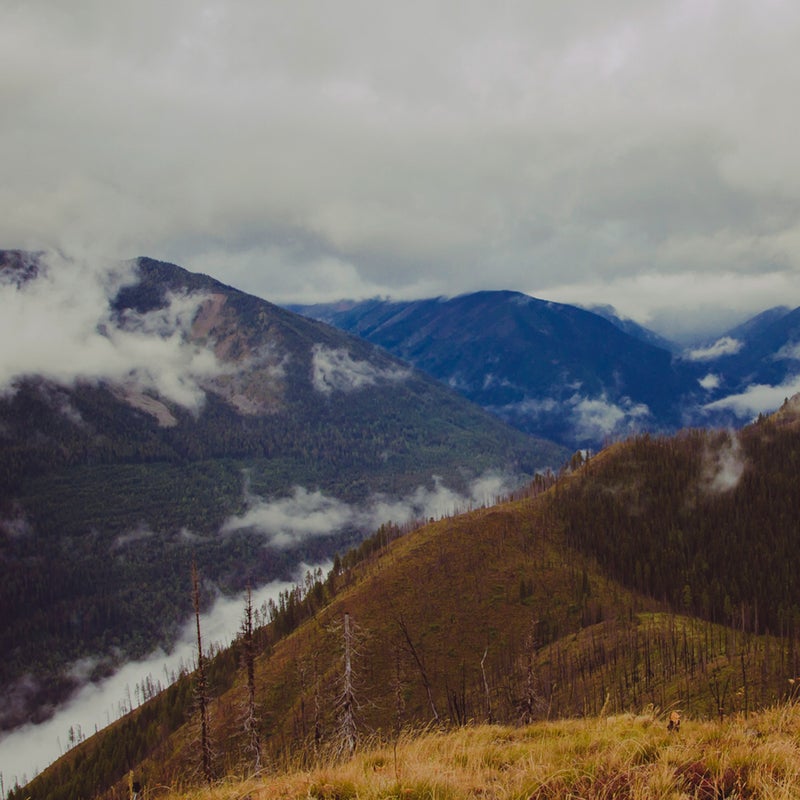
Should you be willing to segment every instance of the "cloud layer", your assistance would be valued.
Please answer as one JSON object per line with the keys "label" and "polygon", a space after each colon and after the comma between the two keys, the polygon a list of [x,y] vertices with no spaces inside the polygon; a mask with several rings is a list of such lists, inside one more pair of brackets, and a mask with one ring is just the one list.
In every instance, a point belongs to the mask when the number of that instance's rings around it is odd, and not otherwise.
{"label": "cloud layer", "polygon": [[488,505],[495,502],[513,487],[508,479],[494,474],[485,474],[471,483],[468,495],[463,495],[443,485],[439,479],[434,479],[432,487],[420,486],[406,498],[394,499],[376,494],[363,504],[352,505],[318,490],[310,491],[303,487],[295,487],[288,497],[268,499],[244,492],[248,508],[243,514],[228,519],[222,529],[227,534],[242,530],[251,530],[262,534],[269,546],[280,548],[292,546],[309,537],[329,536],[349,528],[356,528],[366,532],[374,531],[383,523],[403,524],[411,521],[438,518],[481,505]]}
{"label": "cloud layer", "polygon": [[332,349],[318,343],[312,346],[312,385],[318,392],[328,395],[335,391],[348,392],[354,391],[386,381],[390,382],[402,380],[409,376],[411,370],[398,367],[382,369],[368,362],[354,359],[346,349]]}
{"label": "cloud layer", "polygon": [[56,246],[79,253],[91,248],[117,258],[143,254],[164,257],[277,301],[308,301],[388,293],[401,298],[503,287],[570,301],[610,302],[635,319],[674,329],[689,316],[748,313],[781,302],[799,303],[800,176],[795,169],[796,85],[800,7],[782,0],[730,2],[587,0],[492,6],[476,2],[373,4],[344,0],[334,8],[304,0],[294,3],[76,0],[68,5],[44,0],[7,3],[0,29],[0,149],[0,241],[6,246]]}
{"label": "cloud layer", "polygon": [[68,259],[52,254],[46,257],[38,277],[20,285],[10,281],[0,282],[0,392],[12,391],[16,381],[30,375],[40,375],[58,384],[69,386],[78,381],[96,382],[105,380],[140,391],[149,390],[190,409],[199,409],[205,396],[198,382],[223,372],[212,351],[194,346],[187,339],[191,323],[203,298],[198,296],[175,295],[165,308],[146,313],[126,312],[119,321],[109,305],[121,286],[136,280],[133,264],[109,266],[107,262]]}

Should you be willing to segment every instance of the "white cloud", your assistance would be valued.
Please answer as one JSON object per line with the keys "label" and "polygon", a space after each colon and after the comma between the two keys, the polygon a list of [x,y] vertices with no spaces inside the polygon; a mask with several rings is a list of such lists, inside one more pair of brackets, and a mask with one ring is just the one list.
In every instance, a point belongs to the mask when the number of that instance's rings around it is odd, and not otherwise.
{"label": "white cloud", "polygon": [[688,350],[685,354],[686,359],[692,361],[708,361],[713,360],[730,355],[734,355],[740,351],[745,344],[741,341],[729,336],[726,336],[719,339],[709,346]]}
{"label": "white cloud", "polygon": [[787,343],[772,357],[776,360],[800,360],[800,343]]}
{"label": "white cloud", "polygon": [[312,384],[318,392],[329,394],[334,391],[349,392],[358,390],[381,382],[402,380],[408,377],[410,370],[396,366],[381,368],[369,362],[353,359],[346,349],[330,349],[319,343],[312,346]]}
{"label": "white cloud", "polygon": [[723,493],[734,489],[738,484],[746,467],[744,455],[738,438],[735,433],[730,435],[715,449],[705,451],[702,475],[703,488],[712,493]]}
{"label": "white cloud", "polygon": [[306,538],[330,535],[352,525],[355,515],[350,506],[333,497],[323,495],[319,490],[311,492],[302,487],[295,487],[291,496],[270,501],[248,495],[248,508],[245,514],[228,519],[222,529],[225,534],[245,529],[255,529],[264,532],[269,545],[280,548],[293,545]]}
{"label": "white cloud", "polygon": [[[86,736],[111,723],[125,713],[130,704],[137,705],[135,687],[149,677],[154,684],[169,685],[172,674],[179,674],[182,668],[194,669],[196,646],[194,619],[184,627],[178,641],[168,654],[160,650],[143,660],[127,663],[112,675],[97,683],[86,683],[71,700],[61,706],[49,720],[38,725],[28,724],[5,735],[0,734],[0,770],[7,790],[18,779],[21,783],[24,775],[30,778],[57,759],[66,746],[68,729],[77,725]],[[201,627],[206,648],[215,643],[224,647],[236,637],[240,626],[244,605],[243,597],[219,597],[210,610],[201,615]],[[269,599],[277,599],[280,592],[293,587],[294,583],[275,581],[252,592],[253,607],[258,608]],[[81,659],[73,664],[70,671],[75,677],[85,680],[102,657]],[[29,678],[20,682],[14,691],[22,693],[36,688]],[[295,579],[301,580],[306,568],[300,564]]]}
{"label": "white cloud", "polygon": [[726,410],[733,411],[738,417],[747,419],[754,417],[761,413],[769,413],[778,409],[786,398],[800,392],[800,376],[795,376],[782,384],[775,386],[760,384],[751,385],[742,393],[734,394],[705,405],[703,408],[709,411]]}
{"label": "white cloud", "polygon": [[221,530],[228,534],[242,530],[256,530],[264,535],[266,544],[278,548],[292,546],[309,537],[329,536],[351,527],[369,533],[388,521],[400,524],[412,521],[439,518],[493,502],[516,486],[517,482],[499,474],[485,474],[472,481],[468,495],[463,495],[444,485],[439,478],[434,477],[433,487],[419,486],[408,497],[392,498],[379,494],[358,505],[351,505],[318,490],[310,491],[303,487],[295,487],[288,497],[267,499],[252,495],[246,488],[245,495],[248,508],[243,514],[228,519]]}
{"label": "white cloud", "polygon": [[575,417],[574,426],[577,438],[597,440],[607,436],[629,433],[636,428],[637,423],[644,421],[649,415],[649,408],[644,404],[634,403],[628,400],[623,400],[618,404],[609,401],[605,396],[595,398],[579,398],[574,405],[574,411]]}
{"label": "white cloud", "polygon": [[704,390],[711,391],[719,387],[721,383],[720,377],[712,373],[709,373],[698,381],[699,384]]}
{"label": "white cloud", "polygon": [[547,397],[537,398],[530,398],[495,409],[498,414],[514,419],[527,417],[533,420],[557,413],[571,424],[575,438],[579,440],[600,441],[610,436],[622,436],[635,432],[649,417],[650,411],[647,405],[633,402],[628,398],[622,398],[617,402],[610,401],[605,393],[595,397],[588,397],[577,392],[567,399],[559,400]]}
{"label": "white cloud", "polygon": [[69,386],[78,381],[110,381],[119,385],[158,393],[169,400],[191,409],[198,409],[205,398],[199,382],[223,373],[224,369],[210,350],[196,346],[186,339],[191,322],[204,298],[200,296],[171,295],[166,308],[144,313],[126,311],[118,325],[110,304],[120,287],[135,280],[135,266],[76,260],[50,254],[42,259],[43,268],[38,277],[19,286],[8,282],[0,285],[0,391],[12,391],[16,381],[29,375],[40,375],[60,385]]}

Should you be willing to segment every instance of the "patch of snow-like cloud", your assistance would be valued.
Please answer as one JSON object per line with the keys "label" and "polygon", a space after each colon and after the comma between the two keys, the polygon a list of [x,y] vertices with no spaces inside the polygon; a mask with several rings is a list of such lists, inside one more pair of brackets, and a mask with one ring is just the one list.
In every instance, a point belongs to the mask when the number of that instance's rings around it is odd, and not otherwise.
{"label": "patch of snow-like cloud", "polygon": [[578,441],[599,442],[607,438],[628,435],[637,431],[650,415],[650,410],[646,404],[637,403],[626,397],[613,401],[604,393],[598,396],[590,397],[577,392],[568,398],[558,399],[550,397],[530,398],[493,409],[501,416],[517,420],[524,419],[531,421],[541,420],[546,421],[548,417],[556,417],[564,421],[571,430],[574,438]]}
{"label": "patch of snow-like cloud", "polygon": [[781,384],[777,385],[755,384],[748,387],[745,391],[725,397],[703,406],[705,411],[732,411],[738,418],[746,419],[755,417],[761,413],[770,413],[780,407],[785,399],[800,392],[800,376],[794,376]]}
{"label": "patch of snow-like cloud", "polygon": [[744,345],[742,341],[730,336],[723,336],[710,345],[688,350],[685,354],[685,358],[690,361],[711,361],[725,356],[734,355],[741,351]]}
{"label": "patch of snow-like cloud", "polygon": [[199,382],[221,374],[224,369],[211,350],[193,345],[187,338],[191,322],[205,297],[196,295],[172,294],[165,308],[143,313],[130,310],[116,316],[110,304],[121,287],[137,282],[135,264],[110,264],[97,259],[73,259],[51,253],[42,257],[42,267],[36,277],[18,285],[7,282],[0,286],[0,392],[13,392],[17,381],[30,376],[40,376],[62,386],[71,386],[78,382],[110,382],[157,393],[166,399],[192,410],[200,409],[205,396]]}
{"label": "patch of snow-like cloud", "polygon": [[606,395],[595,398],[580,398],[574,404],[574,428],[578,439],[597,440],[605,437],[626,434],[635,430],[638,424],[644,421],[651,414],[646,404],[635,403],[626,398],[621,399],[618,403],[610,401]]}
{"label": "patch of snow-like cloud", "polygon": [[248,494],[248,509],[241,515],[230,518],[223,524],[222,533],[233,533],[240,530],[256,530],[264,533],[269,545],[277,548],[288,547],[307,538],[325,536],[352,525],[355,517],[354,510],[347,504],[318,490],[312,492],[298,485],[290,496],[267,501]]}
{"label": "patch of snow-like cloud", "polygon": [[800,360],[800,343],[794,342],[789,342],[780,349],[773,357],[774,360]]}
{"label": "patch of snow-like cloud", "polygon": [[702,484],[705,490],[711,493],[717,494],[730,491],[738,485],[745,470],[746,464],[743,452],[737,435],[733,432],[715,449],[707,449],[703,455]]}
{"label": "patch of snow-like cloud", "polygon": [[702,378],[697,380],[700,386],[707,391],[711,391],[719,387],[721,383],[721,379],[717,374],[709,373]]}
{"label": "patch of snow-like cloud", "polygon": [[257,532],[264,536],[266,545],[277,548],[291,547],[308,538],[330,536],[348,529],[356,529],[366,532],[375,530],[383,523],[392,522],[402,524],[421,519],[439,518],[479,506],[493,503],[516,486],[518,482],[506,476],[488,473],[474,479],[465,495],[445,485],[434,475],[432,486],[420,486],[404,497],[395,498],[382,494],[375,494],[362,503],[354,506],[319,490],[312,491],[300,486],[295,487],[289,496],[277,498],[262,498],[245,490],[246,509],[242,514],[229,518],[222,527],[222,533],[229,534],[245,530]]}
{"label": "patch of snow-like cloud", "polygon": [[312,385],[320,393],[328,395],[335,391],[352,392],[384,381],[388,382],[401,381],[410,376],[410,370],[396,366],[381,368],[367,361],[353,359],[349,352],[343,348],[332,349],[318,343],[312,347]]}
{"label": "patch of snow-like cloud", "polygon": [[126,547],[130,544],[136,543],[151,538],[157,534],[146,524],[141,524],[117,536],[113,541],[110,548],[112,552]]}

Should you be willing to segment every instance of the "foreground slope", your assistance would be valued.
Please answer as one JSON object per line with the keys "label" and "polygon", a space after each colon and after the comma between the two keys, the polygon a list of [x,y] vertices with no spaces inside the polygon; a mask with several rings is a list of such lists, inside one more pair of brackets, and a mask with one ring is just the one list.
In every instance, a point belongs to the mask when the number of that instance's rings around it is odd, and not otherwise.
{"label": "foreground slope", "polygon": [[195,559],[205,576],[204,597],[295,574],[299,562],[318,563],[377,527],[387,512],[401,518],[434,514],[438,481],[468,498],[472,482],[488,471],[515,477],[562,461],[565,452],[558,446],[520,434],[369,344],[174,265],[143,259],[101,274],[64,259],[5,250],[0,256],[0,290],[8,311],[19,310],[20,338],[4,344],[0,414],[0,643],[0,690],[9,700],[0,707],[0,728],[43,716],[76,682],[62,668],[81,658],[81,670],[97,678],[122,657],[145,654],[161,643],[170,643],[189,611],[189,567]]}
{"label": "foreground slope", "polygon": [[[799,399],[740,434],[689,432],[670,439],[640,438],[613,446],[585,464],[574,458],[574,471],[547,489],[539,479],[525,497],[427,525],[391,541],[398,532],[388,528],[338,563],[327,580],[312,581],[280,601],[270,626],[259,630],[255,675],[264,764],[275,771],[342,753],[342,684],[347,647],[342,633],[346,613],[356,635],[351,648],[356,723],[360,736],[394,737],[409,725],[459,725],[472,721],[519,723],[564,716],[637,712],[650,705],[663,711],[677,708],[690,718],[745,714],[786,698],[800,669],[800,633],[796,608],[797,555],[791,551],[798,515],[795,478],[800,455]],[[37,797],[57,798],[106,760],[111,764],[93,790],[119,779],[131,769],[145,785],[179,785],[198,776],[196,725],[189,678],[72,753],[31,786]],[[213,661],[215,696],[211,712],[216,774],[241,774],[253,765],[242,723],[247,693],[240,643]]]}
{"label": "foreground slope", "polygon": [[486,796],[522,800],[559,800],[578,797],[584,800],[650,800],[656,797],[693,798],[778,798],[796,800],[800,795],[800,763],[795,755],[800,732],[800,704],[779,705],[759,713],[710,722],[685,717],[679,734],[669,733],[664,716],[651,708],[642,713],[543,722],[521,727],[477,725],[446,733],[428,732],[401,736],[397,745],[372,746],[342,764],[328,763],[285,773],[263,775],[246,780],[234,775],[212,788],[166,793],[164,800],[232,800],[246,796],[256,800],[333,800],[337,798],[383,800],[387,798],[471,800]]}

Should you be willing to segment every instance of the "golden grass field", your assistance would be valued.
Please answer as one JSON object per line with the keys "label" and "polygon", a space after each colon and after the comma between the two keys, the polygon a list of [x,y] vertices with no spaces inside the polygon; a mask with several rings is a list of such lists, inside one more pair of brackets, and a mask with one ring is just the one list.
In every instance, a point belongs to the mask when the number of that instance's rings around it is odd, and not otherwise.
{"label": "golden grass field", "polygon": [[544,722],[518,728],[482,725],[443,732],[429,730],[401,735],[399,742],[373,746],[366,744],[349,760],[296,771],[270,772],[247,778],[230,777],[204,789],[169,791],[167,800],[453,800],[537,800],[547,798],[662,800],[685,798],[752,798],[763,800],[800,799],[800,704],[789,703],[758,713],[715,721],[696,721],[684,717],[678,733],[667,731],[666,715],[651,709],[639,714]]}

